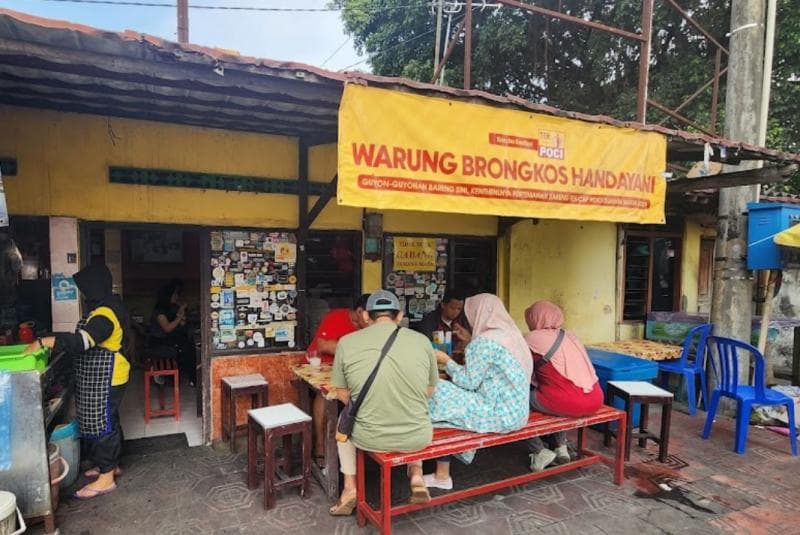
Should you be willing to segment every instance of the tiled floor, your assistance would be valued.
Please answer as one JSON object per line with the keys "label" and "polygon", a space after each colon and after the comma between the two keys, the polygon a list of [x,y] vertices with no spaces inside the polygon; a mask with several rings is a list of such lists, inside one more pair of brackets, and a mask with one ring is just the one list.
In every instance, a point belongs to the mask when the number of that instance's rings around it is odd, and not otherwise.
{"label": "tiled floor", "polygon": [[[720,417],[709,442],[699,438],[704,413],[693,419],[681,413],[673,415],[671,454],[667,465],[655,461],[656,448],[634,449],[623,487],[613,486],[609,467],[591,467],[500,492],[423,511],[395,519],[393,526],[397,534],[568,534],[619,533],[639,535],[673,533],[778,533],[788,535],[800,532],[800,460],[790,457],[787,438],[761,429],[752,428],[746,456],[733,453],[733,422]],[[248,490],[245,481],[246,454],[198,447],[129,455],[123,459],[124,474],[115,493],[88,502],[66,499],[57,513],[62,534],[98,535],[111,534],[277,534],[282,533],[347,535],[377,533],[373,528],[359,530],[354,517],[334,518],[327,514],[327,501],[316,484],[307,500],[300,498],[294,490],[280,493],[274,510],[262,509],[262,490]],[[479,452],[472,466],[452,465],[456,486],[473,485],[526,470],[526,452],[520,444]],[[408,497],[407,486],[399,469],[393,494],[397,504]],[[376,476],[367,474],[374,491]],[[590,440],[597,441],[600,435],[590,432]]]}
{"label": "tiled floor", "polygon": [[[180,392],[181,414],[180,421],[176,421],[174,417],[166,416],[151,419],[149,424],[144,423],[144,392],[143,373],[140,369],[133,373],[124,397],[120,411],[120,417],[126,440],[180,433],[185,433],[190,446],[198,446],[202,444],[202,419],[197,417],[196,406],[196,390],[185,382],[181,383]],[[171,406],[172,400],[172,388],[171,379],[167,379],[167,383],[164,388],[167,407]],[[153,407],[157,407],[157,390],[154,384],[151,388],[151,394]]]}

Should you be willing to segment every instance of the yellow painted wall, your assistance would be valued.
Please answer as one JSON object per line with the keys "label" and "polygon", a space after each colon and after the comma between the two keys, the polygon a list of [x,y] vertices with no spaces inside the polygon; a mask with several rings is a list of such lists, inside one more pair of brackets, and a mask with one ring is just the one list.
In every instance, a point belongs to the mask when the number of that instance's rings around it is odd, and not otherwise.
{"label": "yellow painted wall", "polygon": [[297,218],[297,197],[272,195],[268,204],[264,195],[193,189],[112,184],[108,179],[108,166],[124,166],[282,178],[297,177],[297,144],[294,138],[262,135],[96,116],[0,106],[3,128],[0,138],[0,154],[17,158],[19,175],[5,180],[7,200],[10,212],[15,214],[71,216],[91,220],[280,227],[295,227]]}
{"label": "yellow painted wall", "polygon": [[682,248],[681,277],[681,310],[690,313],[696,313],[698,308],[698,284],[700,249],[700,242],[702,233],[702,229],[699,223],[695,220],[687,218],[684,229]]}
{"label": "yellow painted wall", "polygon": [[[297,196],[230,192],[182,188],[155,187],[109,183],[108,166],[138,167],[292,179],[297,177],[298,146],[295,138],[255,134],[89,115],[0,106],[3,131],[0,137],[0,155],[18,159],[18,176],[5,179],[8,207],[11,214],[70,216],[85,220],[280,228],[296,228],[298,224]],[[391,210],[384,212],[384,231],[394,233],[411,233],[494,236],[497,228],[497,217]],[[327,205],[313,225],[313,229],[361,230],[363,209],[338,206],[334,200]],[[328,183],[336,173],[336,145],[311,147],[309,158],[309,179]],[[364,262],[363,290],[374,290],[380,286],[381,271],[379,262]],[[311,197],[308,204],[312,207],[317,198]]]}
{"label": "yellow painted wall", "polygon": [[586,342],[593,342],[614,340],[616,332],[615,278],[616,274],[616,225],[612,223],[582,222],[543,220],[535,224],[531,220],[518,223],[510,230],[509,291],[509,311],[523,331],[527,330],[524,321],[524,310],[536,300],[546,299],[558,304],[565,311],[566,327]]}

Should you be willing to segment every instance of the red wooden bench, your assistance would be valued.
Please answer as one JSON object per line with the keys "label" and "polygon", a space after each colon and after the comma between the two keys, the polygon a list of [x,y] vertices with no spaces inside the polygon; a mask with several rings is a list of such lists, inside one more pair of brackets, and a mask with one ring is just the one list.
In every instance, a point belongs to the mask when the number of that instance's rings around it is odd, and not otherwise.
{"label": "red wooden bench", "polygon": [[[368,520],[379,528],[383,535],[391,534],[391,517],[495,491],[516,485],[520,485],[556,474],[602,462],[613,467],[613,481],[621,486],[624,476],[624,465],[626,422],[626,412],[604,405],[596,414],[583,418],[569,418],[552,416],[531,412],[528,423],[523,429],[508,434],[476,433],[453,429],[435,429],[432,444],[423,450],[407,453],[357,451],[357,523],[363,528]],[[391,471],[393,467],[405,465],[412,462],[439,458],[443,456],[515,442],[560,431],[577,430],[578,434],[577,449],[579,458],[569,463],[551,467],[541,472],[532,472],[471,488],[453,491],[432,498],[428,504],[403,504],[391,506]],[[614,458],[586,449],[584,431],[588,426],[617,421],[618,436]],[[365,489],[365,460],[368,456],[379,465],[381,474],[380,509],[376,511],[367,503]]]}

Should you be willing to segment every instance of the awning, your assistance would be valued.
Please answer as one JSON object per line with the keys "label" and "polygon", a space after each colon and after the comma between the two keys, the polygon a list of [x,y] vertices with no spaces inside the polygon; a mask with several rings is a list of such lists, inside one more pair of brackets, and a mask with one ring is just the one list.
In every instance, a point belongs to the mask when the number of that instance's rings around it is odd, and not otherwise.
{"label": "awning", "polygon": [[800,248],[800,225],[795,225],[774,235],[773,239],[776,244],[787,247]]}

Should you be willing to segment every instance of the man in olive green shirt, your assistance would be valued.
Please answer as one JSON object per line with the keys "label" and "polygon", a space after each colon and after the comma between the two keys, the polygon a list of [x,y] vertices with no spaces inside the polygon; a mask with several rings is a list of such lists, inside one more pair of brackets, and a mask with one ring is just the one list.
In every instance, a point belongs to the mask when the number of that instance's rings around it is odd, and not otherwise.
{"label": "man in olive green shirt", "polygon": [[[409,329],[401,328],[395,340],[384,359],[356,417],[350,441],[338,443],[341,470],[344,475],[344,488],[338,504],[331,509],[332,515],[350,514],[355,504],[356,490],[356,448],[372,451],[415,451],[425,448],[432,441],[432,426],[428,410],[428,400],[438,380],[437,364],[431,343],[425,336]],[[381,351],[403,317],[397,297],[392,293],[382,290],[372,294],[368,300],[365,313],[370,326],[339,339],[332,371],[332,384],[337,390],[337,397],[345,404],[351,397],[357,400],[364,385],[379,359]],[[422,479],[421,463],[414,463],[408,470],[411,480],[412,502],[430,501],[430,497]]]}

